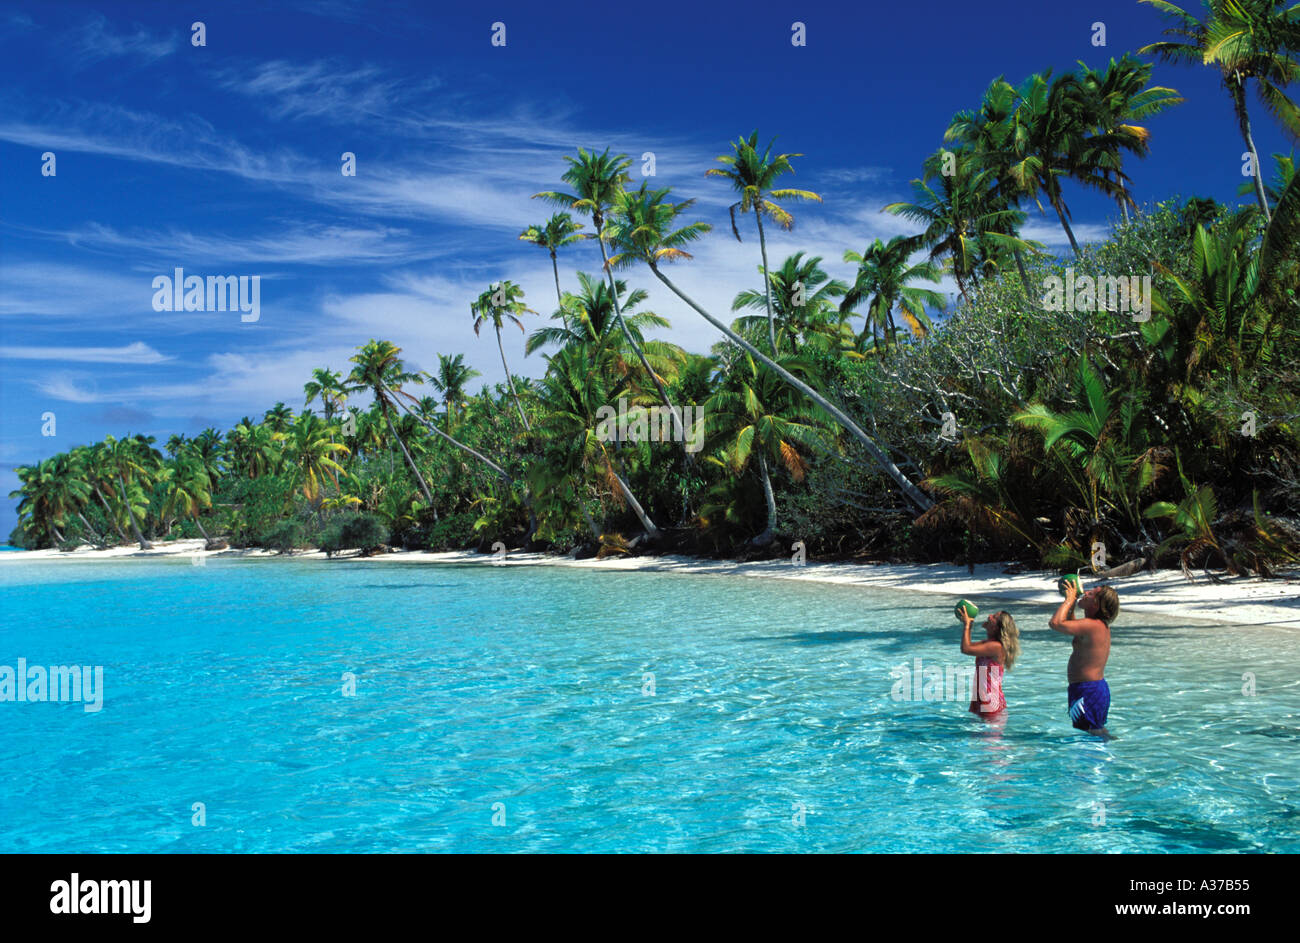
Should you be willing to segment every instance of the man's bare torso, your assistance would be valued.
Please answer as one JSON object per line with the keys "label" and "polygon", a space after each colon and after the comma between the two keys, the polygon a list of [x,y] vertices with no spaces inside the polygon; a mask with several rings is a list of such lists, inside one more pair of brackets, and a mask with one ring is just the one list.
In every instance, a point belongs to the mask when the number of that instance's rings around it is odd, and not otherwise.
{"label": "man's bare torso", "polygon": [[1102,680],[1110,649],[1110,632],[1108,627],[1098,620],[1094,620],[1100,628],[1074,635],[1072,646],[1072,652],[1067,669],[1068,683]]}

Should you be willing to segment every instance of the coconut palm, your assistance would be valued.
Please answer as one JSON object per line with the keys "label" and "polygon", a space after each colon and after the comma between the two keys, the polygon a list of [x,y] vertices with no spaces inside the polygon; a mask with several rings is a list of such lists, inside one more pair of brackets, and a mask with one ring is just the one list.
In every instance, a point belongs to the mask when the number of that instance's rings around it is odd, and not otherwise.
{"label": "coconut palm", "polygon": [[338,491],[338,474],[345,469],[333,456],[348,454],[347,446],[338,440],[339,428],[308,412],[297,417],[285,436],[284,457],[287,468],[291,470],[296,484],[300,481],[302,494],[308,501],[315,502],[320,499],[323,481],[328,477]]}
{"label": "coconut palm", "polygon": [[501,338],[501,329],[504,322],[508,320],[519,328],[522,334],[525,330],[519,315],[538,313],[524,305],[522,288],[512,281],[498,282],[481,294],[471,305],[474,333],[478,336],[483,323],[491,323],[494,328],[505,375],[525,430],[531,433],[531,427],[523,409],[506,358]]}
{"label": "coconut palm", "polygon": [[263,423],[274,433],[283,433],[287,431],[294,418],[293,410],[282,402],[278,402],[264,414]]}
{"label": "coconut palm", "polygon": [[312,380],[304,385],[305,406],[310,405],[318,396],[323,404],[324,417],[327,422],[338,412],[342,410],[347,395],[343,385],[341,373],[331,371],[327,368],[315,368],[312,372]]}
{"label": "coconut palm", "polygon": [[[439,364],[437,374],[429,377],[430,384],[442,395],[447,414],[449,427],[454,426],[456,405],[464,402],[466,395],[465,388],[470,381],[480,376],[479,372],[465,363],[463,353],[450,356],[438,354]],[[424,416],[426,420],[432,417]]]}
{"label": "coconut palm", "polygon": [[610,284],[616,319],[629,345],[636,354],[644,370],[657,389],[660,399],[673,417],[674,428],[683,443],[687,440],[662,378],[653,369],[648,359],[623,318],[619,293],[613,286],[614,277],[606,249],[605,219],[608,212],[618,199],[631,179],[626,172],[632,161],[626,154],[611,155],[608,148],[600,155],[579,147],[577,158],[565,156],[569,166],[560,179],[570,186],[570,191],[542,191],[533,197],[588,214],[591,218],[602,260],[602,270]]}
{"label": "coconut palm", "polygon": [[201,458],[188,448],[178,453],[171,465],[166,485],[165,497],[159,513],[164,517],[169,518],[175,515],[192,519],[206,543],[211,543],[211,538],[203,527],[200,518],[201,509],[211,507],[213,483]]}
{"label": "coconut palm", "polygon": [[110,499],[115,493],[111,472],[106,455],[106,446],[103,441],[90,446],[79,446],[73,450],[74,459],[83,472],[85,479],[91,487],[92,495],[96,497],[104,510],[106,518],[122,541],[128,540],[119,520],[120,512],[115,506],[116,498]]}
{"label": "coconut palm", "polygon": [[730,206],[731,229],[737,240],[742,240],[734,218],[737,207],[742,212],[754,212],[758,230],[765,287],[769,335],[773,355],[777,355],[776,329],[771,297],[771,289],[763,217],[768,217],[783,229],[790,230],[794,223],[793,216],[777,201],[790,200],[810,200],[821,202],[822,198],[811,191],[789,188],[772,189],[775,181],[786,173],[794,174],[790,159],[804,155],[795,153],[772,155],[773,138],[761,155],[757,149],[758,133],[755,129],[747,139],[742,136],[730,144],[734,152],[714,158],[727,168],[709,168],[705,175],[726,178],[740,198]]}
{"label": "coconut palm", "polygon": [[[626,338],[618,326],[608,282],[579,271],[579,292],[565,294],[562,310],[553,317],[564,325],[543,327],[530,334],[526,346],[529,355],[545,346],[576,346],[585,347],[592,364],[602,363],[622,377],[630,376],[634,371]],[[670,377],[675,375],[683,355],[680,348],[668,342],[645,339],[645,332],[652,328],[669,328],[668,319],[649,311],[632,312],[649,296],[642,288],[627,292],[626,281],[617,278],[614,283],[619,295],[623,320],[637,345],[641,347],[655,374]],[[606,351],[612,352],[612,358],[603,358]]]}
{"label": "coconut palm", "polygon": [[[611,382],[611,374],[593,368],[590,352],[577,345],[570,345],[548,358],[548,370],[541,382],[540,394],[547,407],[543,413],[544,426],[539,427],[547,441],[563,449],[565,463],[575,473],[577,482],[583,482],[592,473],[600,474],[633,512],[651,540],[657,539],[660,531],[636,497],[620,468],[615,449],[610,447],[612,440],[600,434],[602,407],[615,408],[620,396],[631,398],[634,408],[654,401],[635,396],[618,378]],[[575,498],[586,516],[580,486]],[[595,537],[599,538],[599,531],[587,515],[588,525]]]}
{"label": "coconut palm", "polygon": [[[1080,92],[1085,98],[1088,117],[1094,125],[1095,134],[1085,141],[1085,147],[1096,151],[1095,159],[1088,161],[1102,168],[1103,175],[1113,173],[1122,182],[1123,151],[1144,159],[1149,153],[1150,130],[1136,122],[1185,101],[1174,89],[1158,86],[1147,87],[1153,66],[1138,62],[1126,54],[1119,60],[1111,59],[1105,71],[1097,71],[1080,62]],[[1118,188],[1117,200],[1127,223],[1130,205],[1135,205],[1128,190],[1121,182]]]}
{"label": "coconut palm", "polygon": [[345,382],[345,391],[350,393],[364,390],[370,392],[393,436],[397,441],[429,508],[433,508],[432,494],[405,442],[394,426],[392,411],[395,394],[402,393],[403,384],[424,382],[420,374],[407,371],[400,357],[401,349],[388,341],[371,339],[350,360],[354,365]]}
{"label": "coconut palm", "polygon": [[[975,166],[990,173],[992,188],[988,198],[992,207],[1018,210],[1024,200],[1033,198],[1036,190],[1032,180],[1022,180],[1016,171],[1019,156],[1016,125],[1017,97],[1016,88],[1001,77],[990,83],[977,110],[957,112],[945,134],[945,142],[959,142],[962,153],[953,152],[952,161],[973,160]],[[1030,289],[1022,251],[1017,245],[1010,248],[1030,307],[1034,307],[1036,302]],[[991,224],[997,231],[1009,235],[1018,235],[1023,219],[1009,216]]]}
{"label": "coconut palm", "polygon": [[929,257],[932,261],[945,256],[962,295],[968,299],[967,284],[973,279],[978,279],[987,259],[989,246],[1013,250],[1033,250],[1034,244],[1006,232],[1014,229],[1024,215],[1010,207],[993,192],[994,171],[978,169],[975,159],[968,155],[959,155],[951,174],[941,174],[911,181],[916,201],[889,203],[882,211],[906,218],[924,226],[924,231],[915,238],[918,246],[929,249]]}
{"label": "coconut palm", "polygon": [[[801,344],[816,338],[839,342],[841,317],[834,300],[847,292],[848,286],[839,280],[831,278],[821,267],[822,258],[818,256],[805,257],[803,252],[797,252],[785,259],[779,268],[767,273],[763,290],[744,289],[733,298],[732,311],[746,309],[767,310],[769,301],[778,329],[777,340],[781,348],[788,347],[791,353],[796,352]],[[755,337],[760,328],[768,326],[768,319],[742,315],[732,326],[744,336]]]}
{"label": "coconut palm", "polygon": [[1018,87],[1013,140],[1016,160],[1011,169],[1019,190],[1030,194],[1037,200],[1040,193],[1054,209],[1076,257],[1082,252],[1069,222],[1071,216],[1061,185],[1062,179],[1071,179],[1116,198],[1124,194],[1127,177],[1109,161],[1105,152],[1092,145],[1089,132],[1095,123],[1086,91],[1077,76],[1065,75],[1053,79],[1050,69],[1043,73],[1034,74]]}
{"label": "coconut palm", "polygon": [[61,479],[53,459],[45,459],[33,466],[21,466],[14,470],[22,487],[10,493],[11,498],[21,498],[17,507],[18,518],[30,530],[44,531],[52,537],[56,544],[63,544],[64,537],[59,528],[63,526],[69,507],[68,481]]}
{"label": "coconut palm", "polygon": [[695,202],[690,200],[675,204],[667,201],[668,188],[652,191],[644,183],[637,191],[621,195],[612,219],[610,239],[619,252],[611,261],[615,266],[643,262],[661,282],[731,341],[770,368],[832,416],[860,444],[914,505],[923,511],[934,503],[916,487],[862,429],[841,410],[805,382],[772,360],[685,294],[662,271],[662,264],[691,258],[685,247],[710,230],[709,224],[697,221],[677,227],[678,219]]}
{"label": "coconut palm", "polygon": [[591,234],[581,232],[582,224],[576,221],[567,213],[554,213],[546,223],[540,226],[529,226],[518,238],[548,250],[553,266],[558,304],[563,308],[563,296],[558,275],[557,249],[590,238]]}
{"label": "coconut palm", "polygon": [[893,313],[896,307],[915,336],[922,336],[932,327],[925,307],[943,309],[944,297],[934,290],[913,286],[912,282],[924,280],[937,284],[940,280],[939,267],[929,260],[912,265],[910,259],[918,247],[917,238],[897,236],[885,244],[878,238],[861,254],[849,250],[844,253],[844,261],[855,263],[858,267],[854,284],[841,303],[841,310],[850,311],[865,299],[869,302],[859,343],[863,342],[869,331],[875,346],[879,332],[884,332],[887,349],[897,331]]}
{"label": "coconut palm", "polygon": [[[767,511],[766,527],[752,542],[757,546],[766,546],[774,539],[777,522],[777,509],[768,462],[785,468],[796,483],[804,479],[808,466],[798,447],[826,449],[825,436],[819,424],[825,414],[811,406],[772,370],[757,363],[752,356],[746,356],[733,366],[724,383],[704,404],[706,440],[724,448],[724,464],[738,476],[757,459]],[[803,369],[797,360],[787,359],[784,364],[791,369]]]}
{"label": "coconut palm", "polygon": [[279,443],[281,437],[269,426],[245,416],[231,431],[227,438],[234,468],[242,470],[246,477],[253,479],[273,474],[279,469],[282,459]]}
{"label": "coconut palm", "polygon": [[1300,141],[1300,110],[1283,89],[1300,78],[1300,64],[1293,56],[1300,47],[1300,22],[1294,5],[1288,9],[1284,0],[1206,0],[1204,21],[1167,0],[1139,0],[1155,7],[1175,22],[1163,33],[1171,39],[1146,45],[1138,52],[1155,55],[1167,62],[1217,66],[1230,97],[1241,134],[1251,156],[1256,197],[1266,221],[1271,215],[1262,178],[1262,169],[1246,102],[1248,84],[1254,79],[1257,95],[1290,137]]}
{"label": "coconut palm", "polygon": [[145,537],[136,516],[136,509],[144,504],[139,495],[133,496],[129,488],[136,485],[141,490],[152,485],[152,481],[158,470],[161,458],[152,447],[153,437],[138,436],[116,439],[108,434],[104,441],[105,448],[102,456],[109,472],[117,483],[125,511],[136,539],[142,550],[152,549],[152,545]]}

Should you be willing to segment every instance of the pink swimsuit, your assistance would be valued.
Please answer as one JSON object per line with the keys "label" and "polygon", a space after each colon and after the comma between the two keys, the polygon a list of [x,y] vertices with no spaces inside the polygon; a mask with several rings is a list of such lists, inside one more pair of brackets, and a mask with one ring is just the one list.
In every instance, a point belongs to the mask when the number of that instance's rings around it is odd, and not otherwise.
{"label": "pink swimsuit", "polygon": [[1006,709],[1006,702],[1002,690],[1003,668],[999,659],[991,656],[977,656],[974,680],[975,699],[970,704],[969,711],[986,716],[992,716]]}

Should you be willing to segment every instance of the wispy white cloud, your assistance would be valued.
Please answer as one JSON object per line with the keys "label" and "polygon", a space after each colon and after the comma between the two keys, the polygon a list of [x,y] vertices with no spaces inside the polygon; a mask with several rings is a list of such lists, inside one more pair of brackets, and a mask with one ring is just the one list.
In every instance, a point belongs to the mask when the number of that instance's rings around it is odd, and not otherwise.
{"label": "wispy white cloud", "polygon": [[0,282],[0,317],[10,318],[23,316],[91,318],[113,312],[119,317],[150,310],[151,291],[148,280],[80,265],[56,262],[14,261],[6,260],[4,267],[4,278]]}
{"label": "wispy white cloud", "polygon": [[103,15],[95,15],[78,30],[71,45],[76,55],[75,62],[79,65],[110,58],[124,58],[147,64],[171,54],[178,46],[177,35],[157,36],[138,26],[127,32],[116,32]]}
{"label": "wispy white cloud", "polygon": [[258,63],[246,63],[213,71],[214,79],[221,88],[252,98],[272,117],[279,120],[323,119],[340,125],[368,123],[394,116],[409,120],[409,111],[424,101],[442,84],[436,77],[428,76],[416,81],[397,77],[379,65],[350,66],[340,61],[318,60],[306,63],[272,60]]}
{"label": "wispy white cloud", "polygon": [[153,364],[165,362],[170,359],[142,342],[138,341],[121,347],[0,346],[0,358],[19,360],[47,360],[96,363],[135,364]]}
{"label": "wispy white cloud", "polygon": [[432,258],[449,250],[427,240],[416,240],[408,229],[380,226],[344,225],[299,222],[286,225],[277,232],[255,235],[222,235],[177,231],[121,232],[111,227],[92,223],[76,231],[46,232],[42,235],[68,240],[69,244],[100,250],[138,253],[169,264],[180,261],[310,265],[369,264],[376,262],[402,263]]}

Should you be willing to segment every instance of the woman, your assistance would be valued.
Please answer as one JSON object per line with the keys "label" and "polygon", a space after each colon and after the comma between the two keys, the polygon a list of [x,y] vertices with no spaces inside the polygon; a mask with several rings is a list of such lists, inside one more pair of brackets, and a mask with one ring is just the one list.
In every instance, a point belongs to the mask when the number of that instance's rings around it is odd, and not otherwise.
{"label": "woman", "polygon": [[989,615],[983,624],[987,640],[971,642],[971,627],[974,621],[964,608],[959,608],[958,613],[963,623],[961,653],[976,656],[976,698],[970,702],[969,710],[983,717],[990,718],[1002,715],[1007,708],[1002,688],[1003,673],[1011,669],[1019,654],[1019,639],[1017,626],[1009,613],[1002,611]]}

